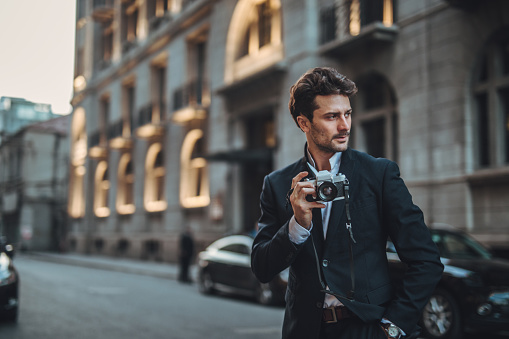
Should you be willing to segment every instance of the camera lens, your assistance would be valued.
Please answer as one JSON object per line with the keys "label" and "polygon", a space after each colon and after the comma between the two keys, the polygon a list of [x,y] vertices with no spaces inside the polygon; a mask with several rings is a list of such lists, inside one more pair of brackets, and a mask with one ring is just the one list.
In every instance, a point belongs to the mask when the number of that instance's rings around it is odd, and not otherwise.
{"label": "camera lens", "polygon": [[326,202],[334,200],[337,196],[338,191],[336,187],[333,183],[329,182],[324,182],[317,188],[317,192],[318,198],[322,201]]}

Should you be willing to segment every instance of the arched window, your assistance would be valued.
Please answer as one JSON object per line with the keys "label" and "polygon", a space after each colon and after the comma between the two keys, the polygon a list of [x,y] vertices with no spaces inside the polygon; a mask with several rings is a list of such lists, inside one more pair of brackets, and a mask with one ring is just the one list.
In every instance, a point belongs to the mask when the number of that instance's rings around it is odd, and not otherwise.
{"label": "arched window", "polygon": [[361,78],[357,83],[359,89],[359,93],[354,99],[354,104],[353,125],[355,129],[354,137],[356,148],[362,150],[375,157],[382,157],[397,161],[398,155],[398,119],[396,111],[396,101],[391,87],[384,77],[379,74],[373,73]]}
{"label": "arched window", "polygon": [[475,141],[475,156],[477,168],[497,167],[509,164],[509,29],[507,27],[493,36],[482,50],[483,52],[478,64],[474,75],[473,90],[474,103],[473,110],[473,122]]}
{"label": "arched window", "polygon": [[165,183],[165,175],[164,156],[161,143],[157,142],[152,144],[149,148],[147,153],[145,165],[145,181],[144,204],[147,211],[153,212],[165,210],[167,205],[164,195]]}
{"label": "arched window", "polygon": [[199,129],[194,129],[187,134],[184,140],[181,152],[181,176],[180,199],[181,205],[186,208],[191,208],[208,206],[210,202],[209,185],[207,167],[207,163],[205,159],[201,157],[193,157],[194,154],[199,153],[200,149],[200,140],[203,136],[203,132]]}
{"label": "arched window", "polygon": [[135,209],[134,196],[134,172],[132,160],[130,153],[124,153],[121,157],[119,162],[118,173],[118,182],[117,193],[116,206],[118,214],[130,214],[134,213]]}
{"label": "arched window", "polygon": [[85,172],[86,174],[85,162],[87,155],[87,146],[86,123],[85,112],[83,108],[79,107],[74,111],[73,116],[71,130],[71,161],[68,212],[71,217],[76,218],[83,217],[85,213],[84,180]]}
{"label": "arched window", "polygon": [[269,66],[282,59],[283,59],[283,49],[281,37],[281,15],[280,11],[281,7],[280,0],[240,0],[235,9],[230,25],[227,38],[226,53],[225,82],[229,83],[245,77]]}
{"label": "arched window", "polygon": [[106,217],[110,215],[110,210],[108,206],[108,195],[110,187],[110,184],[108,176],[108,166],[106,161],[100,161],[97,166],[95,175],[94,186],[94,212],[97,217]]}

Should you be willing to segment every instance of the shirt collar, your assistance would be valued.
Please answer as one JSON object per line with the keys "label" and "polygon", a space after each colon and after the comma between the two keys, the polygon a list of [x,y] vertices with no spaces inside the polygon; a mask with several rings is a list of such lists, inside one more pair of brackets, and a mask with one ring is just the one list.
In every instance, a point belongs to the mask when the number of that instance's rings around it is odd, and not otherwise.
{"label": "shirt collar", "polygon": [[[329,160],[329,162],[331,166],[331,173],[338,173],[340,165],[342,152],[336,152]],[[312,169],[315,175],[319,172],[316,168],[316,164],[308,148],[306,146],[307,157],[309,161],[308,162],[309,167]]]}

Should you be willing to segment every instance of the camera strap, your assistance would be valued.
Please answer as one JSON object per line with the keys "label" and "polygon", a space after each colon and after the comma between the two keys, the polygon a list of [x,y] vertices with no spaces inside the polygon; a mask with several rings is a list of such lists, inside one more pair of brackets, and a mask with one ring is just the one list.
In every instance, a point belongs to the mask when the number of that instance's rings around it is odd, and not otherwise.
{"label": "camera strap", "polygon": [[355,270],[353,250],[353,244],[356,242],[353,236],[352,228],[351,223],[350,206],[349,191],[349,183],[347,179],[344,186],[345,196],[345,209],[347,221],[346,223],[346,227],[349,233],[349,249],[350,267],[351,285],[351,289],[348,294],[348,296],[344,296],[327,289],[324,281],[322,277],[320,264],[314,241],[312,234],[311,235],[311,240],[313,247],[317,269],[319,281],[322,288],[321,292],[323,292],[334,296],[340,299],[354,300],[355,282]]}

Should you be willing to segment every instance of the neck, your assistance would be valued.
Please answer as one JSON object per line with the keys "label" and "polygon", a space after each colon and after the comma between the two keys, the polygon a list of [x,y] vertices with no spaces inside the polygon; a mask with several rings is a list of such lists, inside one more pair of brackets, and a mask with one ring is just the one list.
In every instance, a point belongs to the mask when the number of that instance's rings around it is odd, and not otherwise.
{"label": "neck", "polygon": [[312,157],[315,163],[315,168],[319,171],[325,170],[329,170],[330,172],[331,168],[330,159],[336,153],[330,152],[324,152],[320,150],[317,148],[309,147],[308,145],[308,150]]}

